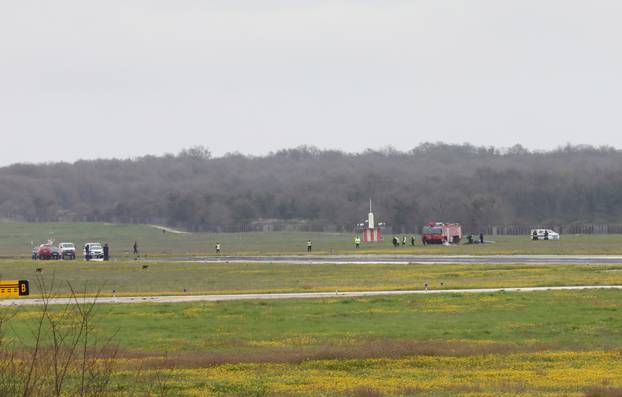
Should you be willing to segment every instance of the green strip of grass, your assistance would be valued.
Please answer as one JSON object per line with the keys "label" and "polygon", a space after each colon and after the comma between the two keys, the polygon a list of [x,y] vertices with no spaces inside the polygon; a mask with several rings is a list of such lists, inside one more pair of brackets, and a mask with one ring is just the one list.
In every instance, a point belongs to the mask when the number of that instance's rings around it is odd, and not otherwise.
{"label": "green strip of grass", "polygon": [[141,262],[25,261],[0,261],[0,279],[29,279],[31,283],[31,295],[36,296],[40,293],[39,280],[49,285],[55,279],[55,291],[62,296],[69,293],[69,284],[80,291],[87,287],[90,292],[101,290],[101,295],[111,295],[114,289],[117,295],[164,294],[199,294],[269,292],[301,292],[322,291],[424,289],[427,282],[429,289],[574,285],[599,285],[622,284],[622,265],[446,265],[328,264],[316,265],[219,263],[215,264],[154,262],[144,269]]}
{"label": "green strip of grass", "polygon": [[162,231],[147,225],[110,224],[106,223],[18,223],[0,221],[0,258],[30,257],[32,247],[51,238],[57,241],[73,241],[80,249],[85,242],[96,241],[110,244],[112,256],[118,258],[130,258],[133,242],[137,242],[141,254],[153,257],[166,256],[214,254],[214,245],[220,241],[224,255],[291,254],[306,254],[306,241],[313,240],[313,254],[350,253],[405,253],[436,254],[473,254],[477,255],[506,254],[622,254],[622,235],[563,235],[561,241],[531,241],[528,236],[487,236],[487,240],[495,240],[495,244],[447,246],[437,245],[423,247],[417,235],[415,248],[410,246],[392,248],[391,235],[387,235],[384,242],[363,244],[360,250],[355,250],[353,244],[354,233],[259,232],[241,233],[194,233],[180,234]]}
{"label": "green strip of grass", "polygon": [[[211,303],[104,305],[98,307],[95,328],[100,335],[115,335],[115,342],[125,349],[149,352],[272,352],[276,349],[309,349],[382,340],[415,341],[454,341],[496,343],[521,345],[544,344],[554,349],[602,349],[622,347],[622,339],[618,337],[622,324],[622,294],[617,291],[590,290],[556,292],[434,295],[350,299],[342,298],[315,300],[246,301]],[[39,307],[21,307],[16,309],[2,309],[2,313],[16,311],[10,322],[10,334],[27,343],[32,343],[30,330]]]}

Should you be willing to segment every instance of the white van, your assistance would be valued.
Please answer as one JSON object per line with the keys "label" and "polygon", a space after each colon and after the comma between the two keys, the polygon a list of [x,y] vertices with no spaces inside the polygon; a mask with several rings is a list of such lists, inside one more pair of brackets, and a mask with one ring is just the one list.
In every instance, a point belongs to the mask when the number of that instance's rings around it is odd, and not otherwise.
{"label": "white van", "polygon": [[532,240],[559,240],[560,238],[560,234],[550,229],[532,229],[530,232],[530,236]]}

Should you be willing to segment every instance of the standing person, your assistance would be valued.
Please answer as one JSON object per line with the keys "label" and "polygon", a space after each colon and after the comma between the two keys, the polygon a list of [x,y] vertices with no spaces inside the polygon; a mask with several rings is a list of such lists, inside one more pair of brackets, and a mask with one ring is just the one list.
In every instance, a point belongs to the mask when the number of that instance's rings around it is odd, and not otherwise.
{"label": "standing person", "polygon": [[217,255],[218,254],[221,252],[221,244],[218,242],[215,247]]}
{"label": "standing person", "polygon": [[134,255],[138,255],[138,248],[136,240],[133,245],[133,253]]}
{"label": "standing person", "polygon": [[402,239],[402,246],[405,246],[406,244],[406,236],[403,236]]}
{"label": "standing person", "polygon": [[85,247],[85,258],[87,261],[90,260],[90,248],[89,244],[86,244]]}
{"label": "standing person", "polygon": [[544,235],[544,240],[548,240],[549,238],[549,234],[548,230],[545,230]]}
{"label": "standing person", "polygon": [[482,233],[479,234],[479,239],[481,244],[484,244],[484,234]]}
{"label": "standing person", "polygon": [[538,234],[536,230],[533,230],[532,239],[534,240],[538,240]]}
{"label": "standing person", "polygon": [[411,246],[415,246],[415,239],[414,235],[412,236],[411,237]]}
{"label": "standing person", "polygon": [[392,241],[393,246],[396,247],[397,247],[398,241],[396,236],[393,236]]}
{"label": "standing person", "polygon": [[307,245],[307,252],[311,252],[312,250],[312,244],[311,240],[308,240]]}
{"label": "standing person", "polygon": [[356,236],[354,240],[355,246],[355,248],[359,249],[358,248],[360,247],[360,243],[361,241],[359,236]]}

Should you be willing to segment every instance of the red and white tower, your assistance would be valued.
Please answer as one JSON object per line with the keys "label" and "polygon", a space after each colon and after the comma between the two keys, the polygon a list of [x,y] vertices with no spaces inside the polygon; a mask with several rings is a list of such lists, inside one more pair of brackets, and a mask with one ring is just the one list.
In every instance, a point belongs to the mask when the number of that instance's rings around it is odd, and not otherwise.
{"label": "red and white tower", "polygon": [[362,234],[362,238],[363,242],[378,242],[382,240],[380,225],[375,223],[374,215],[372,209],[372,202],[370,198],[370,206],[368,216],[367,224],[363,229]]}

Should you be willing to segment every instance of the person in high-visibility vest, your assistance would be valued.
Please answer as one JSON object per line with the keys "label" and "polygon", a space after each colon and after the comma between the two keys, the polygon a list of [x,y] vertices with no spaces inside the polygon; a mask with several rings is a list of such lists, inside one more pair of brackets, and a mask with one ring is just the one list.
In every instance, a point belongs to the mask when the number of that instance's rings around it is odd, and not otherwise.
{"label": "person in high-visibility vest", "polygon": [[307,252],[311,252],[312,250],[312,244],[311,240],[308,240],[307,245]]}
{"label": "person in high-visibility vest", "polygon": [[215,247],[217,255],[218,254],[221,252],[221,244],[219,243],[217,243]]}
{"label": "person in high-visibility vest", "polygon": [[355,246],[357,249],[361,246],[360,245],[361,240],[359,236],[356,236],[354,240]]}

